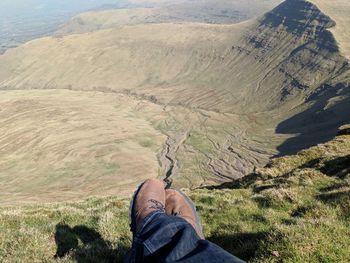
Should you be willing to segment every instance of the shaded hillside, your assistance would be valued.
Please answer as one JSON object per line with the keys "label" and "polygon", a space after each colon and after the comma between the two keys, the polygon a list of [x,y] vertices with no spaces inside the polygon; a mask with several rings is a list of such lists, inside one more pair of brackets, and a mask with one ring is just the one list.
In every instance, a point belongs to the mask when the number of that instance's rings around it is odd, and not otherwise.
{"label": "shaded hillside", "polygon": [[[208,189],[186,190],[196,204],[201,216],[206,237],[236,255],[250,262],[346,262],[350,260],[348,250],[350,231],[350,134],[349,127],[343,130],[342,135],[327,143],[301,152],[296,155],[273,160],[268,166],[238,183],[222,185],[216,189]],[[122,258],[130,247],[131,239],[128,222],[128,211],[129,199],[111,198],[100,199],[94,198],[85,201],[26,207],[9,207],[0,209],[0,262],[27,261],[64,262],[122,262]]]}
{"label": "shaded hillside", "polygon": [[[144,134],[145,138],[163,134],[162,145],[149,151],[146,143],[141,143],[152,160],[158,159],[158,173],[166,177],[176,185],[194,188],[237,179],[252,172],[255,167],[262,167],[272,155],[291,153],[331,138],[340,124],[350,121],[349,110],[349,67],[348,62],[339,48],[341,39],[336,39],[330,30],[337,26],[334,20],[308,1],[288,0],[260,18],[234,25],[214,25],[195,23],[184,23],[142,24],[53,38],[38,39],[8,52],[0,57],[0,88],[6,95],[18,90],[24,97],[33,89],[39,90],[29,95],[35,101],[41,100],[48,95],[56,98],[58,110],[68,103],[66,98],[55,95],[56,90],[63,89],[70,101],[80,100],[78,111],[84,115],[84,105],[90,105],[90,98],[81,94],[98,94],[112,109],[115,105],[110,99],[136,102],[128,115],[120,116],[118,110],[114,113],[120,120],[120,125],[136,113],[137,121],[136,130],[141,132],[144,124],[150,129],[150,136]],[[74,155],[69,156],[80,164],[85,161],[100,167],[100,154],[85,155],[86,147],[78,144]],[[7,178],[15,163],[21,160],[16,157],[14,147],[2,155],[4,162],[2,178]],[[92,119],[84,119],[86,131],[98,137],[104,126],[104,121],[96,122]],[[116,169],[121,165],[117,159],[110,160],[108,150],[101,152],[102,157],[113,163],[108,179],[118,181],[121,173]],[[78,170],[64,162],[63,168],[67,168],[73,178],[80,178],[81,164]],[[40,151],[40,144],[36,143],[32,136],[27,136],[26,145],[33,145],[35,150]],[[46,116],[42,123],[59,125],[59,119]],[[8,141],[17,140],[8,133],[1,138],[5,149]],[[119,132],[106,144],[109,150],[114,140],[119,141]],[[33,177],[41,181],[42,171],[34,170]],[[96,119],[106,120],[105,113],[99,115],[96,111]],[[49,155],[47,162],[56,163],[55,156]],[[19,110],[19,124],[26,115]],[[36,188],[27,187],[29,193],[38,192]],[[90,182],[84,174],[79,182]],[[33,118],[33,127],[38,124],[39,118]],[[20,103],[20,99],[14,96],[12,103]],[[120,145],[121,152],[129,148]],[[89,189],[89,184],[83,184],[83,189]],[[81,192],[88,196],[91,190]],[[100,195],[105,192],[93,193]]]}
{"label": "shaded hillside", "polygon": [[347,82],[341,82],[335,85],[326,85],[322,86],[313,94],[307,100],[311,107],[280,123],[277,127],[276,132],[290,134],[290,133],[297,134],[297,136],[286,140],[285,142],[278,147],[280,153],[290,154],[298,151],[306,147],[309,147],[332,139],[337,130],[337,127],[350,121],[350,87]]}

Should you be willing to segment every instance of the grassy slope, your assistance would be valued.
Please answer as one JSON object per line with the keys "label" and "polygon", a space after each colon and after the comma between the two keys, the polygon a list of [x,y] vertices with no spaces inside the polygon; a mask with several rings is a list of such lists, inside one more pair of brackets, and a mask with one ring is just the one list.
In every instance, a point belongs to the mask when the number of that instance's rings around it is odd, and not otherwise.
{"label": "grassy slope", "polygon": [[[164,107],[148,100],[120,94],[89,91],[51,90],[33,90],[19,91],[0,91],[0,205],[34,204],[50,202],[82,200],[88,197],[128,196],[139,183],[148,178],[163,174],[168,170],[169,163],[166,157],[167,147],[162,146],[170,137],[175,138],[171,146],[172,158],[176,153],[181,165],[181,174],[176,175],[176,185],[180,187],[194,187],[219,183],[216,173],[228,174],[234,177],[242,173],[248,173],[252,166],[259,166],[257,159],[267,160],[266,145],[263,152],[259,143],[247,139],[250,135],[239,125],[240,119],[235,115],[224,115],[217,113],[170,106]],[[272,143],[279,138],[269,137],[265,130],[260,128],[259,132],[254,132],[255,139],[262,136]],[[207,163],[207,158],[211,158],[211,163],[217,167],[213,173],[202,163]],[[239,154],[239,158],[219,148],[219,143]],[[232,146],[226,141],[237,134],[240,136]],[[247,144],[255,149],[247,148]],[[180,145],[185,141],[186,145]]]}
{"label": "grassy slope", "polygon": [[[131,118],[126,113],[124,117],[119,113],[128,103],[115,103],[112,98],[135,102],[135,96],[139,101],[149,100],[146,107],[140,107],[140,122],[150,121],[152,126],[167,136],[175,138],[187,133],[189,140],[177,150],[176,158],[183,160],[179,177],[182,185],[190,186],[189,184],[197,186],[217,178],[216,174],[211,173],[207,164],[209,158],[214,159],[216,170],[227,177],[236,178],[250,172],[254,166],[266,161],[269,156],[274,154],[274,146],[278,145],[282,139],[272,140],[273,132],[267,122],[259,123],[246,117],[194,109],[186,109],[177,102],[171,103],[172,98],[180,98],[179,93],[187,92],[186,97],[191,100],[200,99],[211,105],[227,100],[228,96],[222,96],[213,91],[199,95],[199,90],[183,87],[178,89],[170,87],[159,88],[157,94],[174,106],[163,107],[161,102],[150,93],[142,92],[137,95],[132,89],[144,82],[154,83],[158,80],[150,78],[160,74],[175,76],[179,72],[188,70],[182,66],[192,60],[192,56],[202,56],[198,49],[211,56],[213,42],[230,42],[229,38],[234,37],[235,26],[224,26],[187,24],[189,25],[141,25],[129,28],[106,30],[85,34],[67,36],[60,45],[61,39],[48,38],[39,40],[43,45],[36,45],[34,41],[8,53],[14,52],[16,58],[7,64],[3,61],[7,55],[1,57],[0,75],[15,67],[23,76],[12,82],[18,89],[29,88],[27,84],[17,86],[18,82],[26,81],[28,75],[33,82],[33,89],[41,89],[36,91],[44,100],[46,92],[52,95],[58,103],[49,107],[67,112],[72,97],[81,101],[76,109],[80,118],[85,122],[84,131],[96,135],[91,137],[97,138],[106,125],[111,125],[106,115],[116,115],[113,129],[121,129]],[[75,154],[70,156],[73,161],[80,164],[89,163],[93,165],[97,160],[96,155]],[[41,91],[53,88],[75,89],[70,83],[80,85],[79,92],[73,91],[64,92],[68,98],[62,102],[62,97],[53,95],[58,91]],[[99,100],[103,105],[104,110],[94,110],[99,105],[85,98],[84,93],[97,95],[104,99]],[[32,98],[31,91],[22,89],[21,91],[0,91],[4,98],[14,93]],[[48,115],[42,123],[60,127],[61,121]],[[0,174],[0,179],[10,175],[14,177],[18,174],[18,170],[9,171],[7,164]],[[0,142],[0,146],[7,143],[11,134],[17,132],[16,128],[22,128],[20,124],[5,135]],[[114,132],[109,142],[123,140],[125,134]],[[56,54],[51,57],[53,50],[43,53],[42,46],[49,47],[51,42],[55,46]],[[0,154],[13,161],[16,156],[11,149]],[[82,141],[85,134],[76,130],[73,143]],[[61,160],[57,161],[44,154],[46,161],[43,163],[62,164]],[[71,178],[76,178],[81,174],[65,165],[61,165],[68,168]],[[161,118],[151,117],[147,113],[150,105]],[[18,115],[18,123],[22,123],[31,115],[27,113]],[[85,103],[96,115],[92,118],[84,118],[90,114],[84,109]],[[35,168],[27,179],[44,175]],[[19,50],[29,44],[30,56],[25,55]],[[198,170],[201,175],[205,175],[205,179],[198,177],[188,180],[188,176],[193,176]],[[157,153],[165,147],[155,143],[158,148],[153,156],[147,155],[154,159]],[[23,73],[37,62],[32,61],[36,61],[40,64],[33,67],[34,72]],[[37,152],[41,152],[40,145],[34,143],[32,148]],[[189,68],[207,66],[198,61]],[[141,151],[130,158],[125,158],[131,160],[144,155]],[[5,188],[0,187],[0,192],[19,185],[15,183]],[[26,133],[33,138],[37,137],[34,129]],[[76,146],[76,154],[85,151],[84,147]],[[66,152],[66,148],[60,148],[61,143],[55,143],[59,151]],[[0,117],[6,120],[11,117],[11,109],[7,115]],[[120,149],[127,151],[131,148],[120,144]],[[39,124],[35,122],[40,118],[34,118],[32,128]],[[136,129],[142,133],[142,125],[136,125]],[[103,182],[115,182],[116,176]],[[249,139],[252,132],[257,139],[253,140]],[[6,84],[0,83],[1,88],[7,89]],[[142,169],[130,167],[131,172]],[[46,63],[48,55],[53,63]],[[172,33],[167,31],[172,28],[175,33],[170,37]],[[28,139],[25,144],[31,144],[33,140]],[[273,142],[267,146],[260,142]],[[163,162],[160,168],[165,175]],[[27,154],[29,162],[33,154]],[[151,177],[158,175],[155,169]],[[91,171],[99,171],[99,169],[85,169]],[[25,147],[24,153],[28,152],[29,147]],[[143,67],[148,73],[142,74]],[[65,46],[64,51],[61,50],[61,44]],[[89,185],[96,190],[94,183]],[[217,97],[211,99],[211,93]],[[134,60],[136,65],[130,67]],[[199,160],[194,163],[188,160]],[[61,60],[65,64],[59,66]],[[13,168],[12,163],[6,162]],[[82,46],[89,45],[87,49]],[[140,40],[135,42],[135,37]],[[23,65],[18,66],[17,62]],[[105,82],[110,84],[98,83]]]}
{"label": "grassy slope", "polygon": [[[108,96],[117,93],[150,100],[167,120],[153,122],[152,126],[174,140],[173,155],[179,162],[174,178],[181,186],[190,187],[236,178],[251,172],[253,167],[263,163],[278,150],[284,151],[293,148],[289,145],[280,147],[284,140],[298,134],[312,134],[312,138],[301,138],[293,141],[293,147],[304,147],[306,143],[315,143],[334,133],[334,128],[339,126],[338,122],[349,121],[349,89],[345,88],[346,80],[339,78],[339,71],[347,68],[345,59],[335,49],[338,45],[327,30],[334,23],[315,7],[304,1],[287,1],[260,19],[236,25],[213,25],[189,23],[179,24],[152,24],[129,26],[55,38],[46,38],[33,41],[0,56],[0,89],[20,89],[24,97],[32,89],[70,89],[81,92],[98,91]],[[79,106],[80,118],[84,118],[85,128],[94,135],[95,118],[100,120],[99,131],[103,131],[107,114],[118,115],[122,127],[124,121],[115,108],[98,116],[86,120],[84,106]],[[74,158],[81,164],[87,161],[99,165],[98,158]],[[13,160],[18,156],[6,150],[5,155]],[[9,132],[0,143],[0,148],[7,144]],[[75,141],[85,140],[78,130]],[[161,162],[161,173],[166,174],[165,163]],[[80,174],[74,171],[71,176],[76,179]],[[14,169],[5,175],[16,176]],[[114,139],[119,140],[124,138],[115,133]],[[59,128],[60,123],[53,119],[54,125]],[[167,149],[163,139],[163,145],[157,149]],[[31,177],[41,175],[33,171]],[[49,158],[50,163],[61,163]],[[280,129],[278,123],[286,120]],[[115,106],[113,101],[109,101],[110,107]],[[283,136],[275,135],[276,130]],[[310,133],[310,128],[318,131]],[[40,151],[35,143],[35,151]],[[80,153],[84,146],[76,151]],[[127,146],[120,149],[129,150]]]}
{"label": "grassy slope", "polygon": [[[222,185],[220,189],[198,189],[189,193],[201,213],[205,234],[211,240],[238,256],[251,262],[349,262],[350,258],[348,247],[350,240],[350,135],[342,135],[325,144],[305,150],[296,155],[276,159],[267,167],[258,171],[239,183]],[[81,202],[75,202],[42,206],[1,208],[0,213],[0,262],[110,262],[116,259],[120,261],[130,245],[130,234],[128,228],[128,208],[129,200],[114,198],[106,199],[91,199]],[[63,257],[59,259],[53,258],[57,251]]]}
{"label": "grassy slope", "polygon": [[79,92],[64,90],[33,90],[25,93],[18,91],[1,91],[0,102],[0,204],[8,204],[67,201],[79,200],[94,196],[122,195],[126,196],[143,180],[157,176],[159,167],[157,156],[166,137],[159,131],[155,129],[151,122],[162,122],[166,117],[161,106],[155,105],[148,102],[117,94],[106,94],[99,92]]}

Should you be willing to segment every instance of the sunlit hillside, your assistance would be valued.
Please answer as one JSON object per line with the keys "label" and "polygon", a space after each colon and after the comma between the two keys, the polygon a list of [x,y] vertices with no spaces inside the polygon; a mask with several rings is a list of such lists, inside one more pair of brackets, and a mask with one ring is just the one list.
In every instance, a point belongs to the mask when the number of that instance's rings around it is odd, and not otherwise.
{"label": "sunlit hillside", "polygon": [[[0,113],[3,122],[13,125],[4,128],[1,144],[2,153],[0,180],[6,184],[2,184],[5,202],[20,201],[49,201],[57,196],[63,200],[92,196],[126,194],[144,178],[160,176],[176,186],[195,187],[216,184],[239,178],[266,164],[271,156],[292,153],[332,138],[340,125],[350,121],[349,108],[349,66],[346,56],[346,48],[335,20],[347,22],[342,12],[336,20],[324,13],[319,2],[317,6],[307,1],[287,0],[264,15],[245,22],[231,25],[195,23],[157,23],[120,26],[90,32],[38,39],[8,51],[0,57],[0,88],[3,94],[3,109]],[[8,178],[25,178],[29,181],[19,186],[16,180]],[[20,142],[16,147],[7,143]],[[325,8],[331,15],[331,8]],[[341,7],[350,9],[348,4]]]}

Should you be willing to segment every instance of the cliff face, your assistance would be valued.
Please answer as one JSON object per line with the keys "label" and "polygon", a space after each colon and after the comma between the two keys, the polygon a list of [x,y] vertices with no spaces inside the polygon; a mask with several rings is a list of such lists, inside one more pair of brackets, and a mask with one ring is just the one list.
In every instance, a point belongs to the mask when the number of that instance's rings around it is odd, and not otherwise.
{"label": "cliff face", "polygon": [[[259,58],[262,58],[263,63],[270,59],[277,59],[273,56],[277,54],[280,60],[271,74],[283,74],[285,80],[277,85],[281,89],[279,93],[279,100],[286,100],[291,95],[295,95],[300,92],[305,96],[307,96],[320,86],[329,81],[340,74],[345,70],[349,69],[347,60],[339,54],[338,46],[334,37],[328,29],[335,26],[335,22],[329,17],[325,15],[314,5],[306,1],[294,0],[289,0],[282,4],[269,13],[262,19],[258,30],[258,34],[249,39],[251,44],[261,52]],[[274,76],[269,76],[266,80],[266,85],[270,78],[274,79]],[[277,50],[283,50],[279,55]]]}
{"label": "cliff face", "polygon": [[[275,111],[277,107],[281,114],[286,116],[284,120],[277,125],[276,132],[286,134],[299,134],[296,137],[289,139],[278,147],[280,153],[294,153],[303,148],[331,139],[336,133],[337,127],[349,121],[350,103],[350,69],[348,60],[342,55],[339,49],[339,44],[330,30],[338,25],[316,6],[310,2],[298,0],[288,0],[264,16],[259,27],[259,37],[253,36],[250,42],[258,52],[257,56],[261,59],[262,63],[270,65],[271,61],[278,61],[270,72],[261,83],[261,87],[274,86],[278,89],[272,92],[269,108]],[[283,50],[280,54],[275,50]]]}
{"label": "cliff face", "polygon": [[[348,61],[340,54],[336,40],[329,29],[335,26],[335,22],[329,17],[322,13],[316,6],[309,2],[300,0],[287,0],[263,17],[246,31],[238,45],[233,46],[229,64],[233,69],[225,77],[221,74],[223,79],[231,78],[232,82],[224,86],[239,95],[238,105],[246,112],[247,108],[251,111],[274,110],[278,109],[283,112],[288,108],[292,108],[306,101],[304,100],[325,84],[331,82],[335,78],[349,71]],[[238,82],[233,80],[237,77],[243,81]],[[251,107],[246,107],[247,103]]]}

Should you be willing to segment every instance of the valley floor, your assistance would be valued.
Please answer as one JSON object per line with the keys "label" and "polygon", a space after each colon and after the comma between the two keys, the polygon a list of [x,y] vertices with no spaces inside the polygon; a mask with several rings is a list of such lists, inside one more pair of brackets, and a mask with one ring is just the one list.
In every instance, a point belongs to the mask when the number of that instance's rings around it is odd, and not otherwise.
{"label": "valley floor", "polygon": [[[2,205],[45,203],[55,201],[77,200],[93,196],[129,196],[138,184],[148,178],[165,177],[176,186],[193,188],[201,186],[215,184],[237,178],[252,171],[253,167],[266,163],[281,138],[275,138],[273,131],[267,131],[251,116],[240,116],[187,108],[180,106],[165,106],[144,98],[129,94],[95,91],[49,90],[2,90],[0,100],[0,182],[0,201]],[[261,132],[250,132],[258,126]]]}

